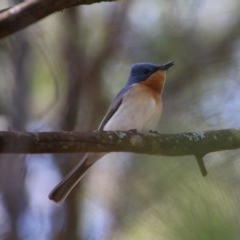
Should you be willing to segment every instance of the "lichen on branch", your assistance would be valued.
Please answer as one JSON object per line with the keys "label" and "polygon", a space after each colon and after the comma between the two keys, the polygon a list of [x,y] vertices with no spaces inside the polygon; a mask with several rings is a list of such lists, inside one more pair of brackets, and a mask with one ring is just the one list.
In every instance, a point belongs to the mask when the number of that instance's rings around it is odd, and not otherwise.
{"label": "lichen on branch", "polygon": [[226,129],[222,130],[218,130],[198,132],[193,132],[174,134],[160,134],[155,132],[145,133],[139,133],[135,131],[104,131],[82,132],[22,132],[0,131],[0,153],[27,153],[31,154],[48,153],[59,153],[94,152],[130,152],[150,154],[154,155],[177,156],[190,155],[199,156],[203,156],[211,152],[235,149],[240,148],[240,129]]}

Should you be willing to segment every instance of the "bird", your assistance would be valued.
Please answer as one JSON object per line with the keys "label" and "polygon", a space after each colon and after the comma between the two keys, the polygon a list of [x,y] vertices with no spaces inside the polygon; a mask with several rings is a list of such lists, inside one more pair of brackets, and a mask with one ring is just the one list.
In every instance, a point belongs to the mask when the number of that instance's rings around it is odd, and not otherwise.
{"label": "bird", "polygon": [[[131,68],[130,75],[124,87],[119,92],[111,103],[109,108],[97,129],[101,131],[122,131],[135,130],[139,132],[147,132],[155,129],[160,119],[162,112],[162,94],[166,79],[166,71],[175,64],[172,60],[168,62],[160,65],[151,63],[135,63]],[[79,182],[92,165],[107,153],[86,153],[80,161],[50,193],[48,198],[58,203],[64,201],[71,191]]]}

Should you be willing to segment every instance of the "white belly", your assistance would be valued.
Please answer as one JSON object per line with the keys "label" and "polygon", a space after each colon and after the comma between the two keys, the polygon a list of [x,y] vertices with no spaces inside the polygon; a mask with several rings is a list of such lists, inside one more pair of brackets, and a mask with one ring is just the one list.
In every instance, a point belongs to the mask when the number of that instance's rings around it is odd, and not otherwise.
{"label": "white belly", "polygon": [[114,114],[109,121],[108,121],[103,129],[106,131],[109,130],[125,130],[136,129],[139,131],[148,131],[155,128],[161,116],[162,108],[161,96],[153,96],[150,91],[141,91],[137,89],[134,89],[128,93],[124,98],[118,110]]}

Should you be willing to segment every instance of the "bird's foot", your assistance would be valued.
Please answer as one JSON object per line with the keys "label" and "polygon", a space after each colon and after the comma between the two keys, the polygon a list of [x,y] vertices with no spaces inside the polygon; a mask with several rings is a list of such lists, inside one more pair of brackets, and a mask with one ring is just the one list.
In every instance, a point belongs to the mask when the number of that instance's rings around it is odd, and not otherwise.
{"label": "bird's foot", "polygon": [[137,129],[129,129],[128,131],[132,133],[138,133]]}
{"label": "bird's foot", "polygon": [[150,130],[149,133],[154,134],[158,134],[159,132],[155,130]]}

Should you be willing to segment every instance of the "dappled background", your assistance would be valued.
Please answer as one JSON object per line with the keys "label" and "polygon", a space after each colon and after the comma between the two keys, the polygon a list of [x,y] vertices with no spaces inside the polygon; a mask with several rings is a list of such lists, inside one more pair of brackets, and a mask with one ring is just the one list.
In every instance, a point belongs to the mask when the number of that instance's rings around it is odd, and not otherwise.
{"label": "dappled background", "polygon": [[[84,131],[96,129],[110,102],[127,80],[131,64],[138,62],[146,62],[163,63],[172,59],[176,65],[169,70],[163,97],[163,115],[158,128],[159,133],[174,133],[240,127],[240,4],[239,0],[199,1],[180,0],[176,1],[120,0],[114,3],[102,3],[65,10],[52,15],[26,29],[0,41],[0,130],[35,131],[71,130]],[[235,150],[210,154],[204,158],[210,175],[203,179],[193,157],[168,157],[141,155],[111,154],[93,167],[79,186],[62,205],[57,205],[48,200],[47,196],[52,188],[74,165],[80,158],[81,154],[37,155],[0,155],[0,239],[34,239],[38,240],[53,239],[115,240],[130,239],[206,240],[221,239],[239,239],[240,229],[239,209],[240,151]],[[10,6],[13,1],[1,1],[0,8]]]}

